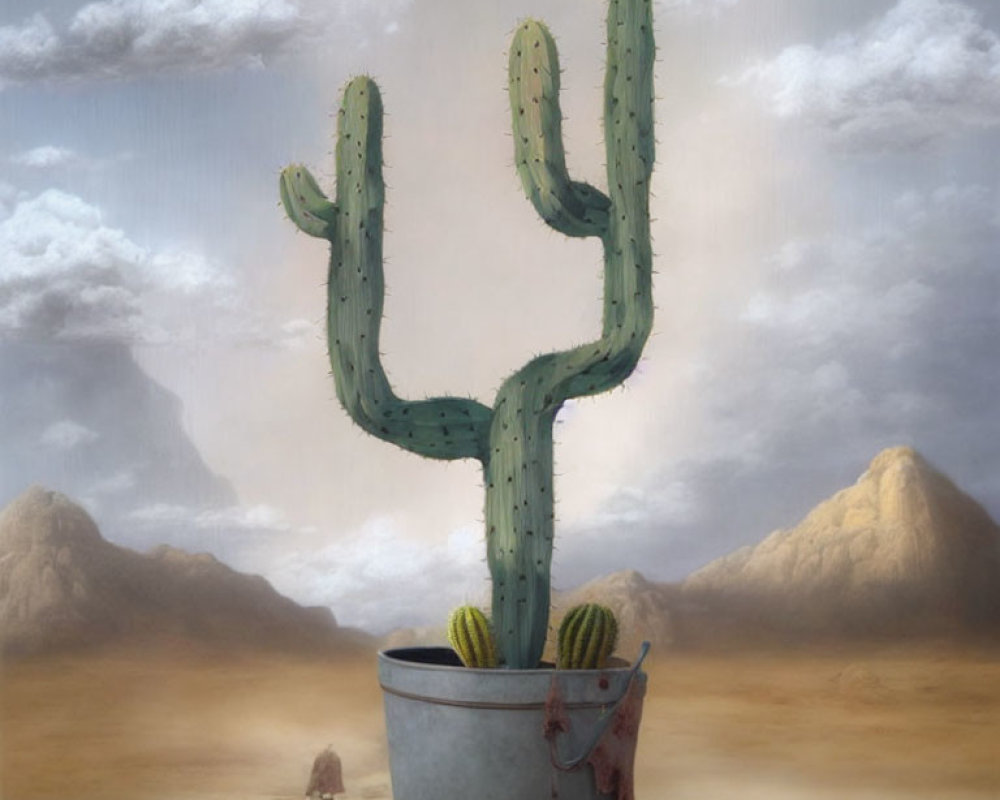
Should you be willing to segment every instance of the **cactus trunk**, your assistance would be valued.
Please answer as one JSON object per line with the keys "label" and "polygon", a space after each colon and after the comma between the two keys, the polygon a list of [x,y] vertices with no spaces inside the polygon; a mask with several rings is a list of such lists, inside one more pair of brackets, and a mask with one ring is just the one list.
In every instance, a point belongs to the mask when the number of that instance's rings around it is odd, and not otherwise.
{"label": "cactus trunk", "polygon": [[529,668],[537,665],[547,637],[551,562],[554,530],[553,473],[553,410],[539,414],[539,406],[544,407],[544,398],[538,395],[539,384],[526,379],[507,383],[498,401],[490,434],[490,458],[484,469],[486,492],[487,559],[492,579],[492,617],[495,635],[508,667]]}
{"label": "cactus trunk", "polygon": [[336,203],[328,201],[306,169],[294,164],[281,175],[281,196],[288,215],[303,232],[331,241],[328,289],[328,345],[339,400],[355,421],[373,435],[424,456],[443,459],[476,458],[483,464],[486,493],[485,513],[488,562],[493,580],[493,627],[501,659],[508,668],[533,668],[539,663],[548,630],[553,529],[553,421],[566,399],[603,392],[620,384],[635,368],[652,325],[652,257],[649,232],[649,182],[654,158],[652,69],[654,54],[650,0],[611,0],[608,8],[604,119],[609,194],[569,177],[562,140],[558,56],[553,38],[542,23],[530,20],[518,26],[510,50],[509,87],[517,170],[528,197],[548,226],[566,235],[599,237],[604,251],[604,299],[601,338],[570,350],[538,356],[508,378],[499,389],[492,409],[474,400],[447,397],[407,402],[394,394],[379,358],[379,334],[384,290],[382,251],[384,189],[381,156],[382,107],[377,85],[367,77],[355,78],[346,87],[338,119]]}

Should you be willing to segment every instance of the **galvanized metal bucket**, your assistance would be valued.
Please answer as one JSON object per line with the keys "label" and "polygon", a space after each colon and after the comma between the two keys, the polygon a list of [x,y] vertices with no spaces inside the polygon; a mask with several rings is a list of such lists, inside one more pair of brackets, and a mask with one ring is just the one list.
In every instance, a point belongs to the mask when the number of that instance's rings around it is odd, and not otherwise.
{"label": "galvanized metal bucket", "polygon": [[[384,698],[393,800],[615,800],[612,794],[599,792],[589,757],[627,692],[634,681],[638,683],[639,710],[647,676],[638,669],[648,649],[646,644],[634,667],[617,666],[599,670],[529,670],[475,669],[464,667],[450,648],[399,648],[378,653],[378,672]],[[546,739],[546,724],[552,732],[552,698],[556,692],[565,723],[557,735]]]}

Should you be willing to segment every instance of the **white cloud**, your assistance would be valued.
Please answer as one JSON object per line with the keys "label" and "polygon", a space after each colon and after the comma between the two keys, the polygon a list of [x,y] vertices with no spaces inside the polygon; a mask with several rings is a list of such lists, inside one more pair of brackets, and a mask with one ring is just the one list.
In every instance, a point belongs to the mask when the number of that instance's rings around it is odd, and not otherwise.
{"label": "white cloud", "polygon": [[60,43],[47,19],[40,14],[35,14],[19,26],[0,26],[0,84],[20,74],[27,77],[40,66],[47,62],[57,60]]}
{"label": "white cloud", "polygon": [[324,331],[320,324],[302,319],[293,319],[280,326],[280,345],[288,349],[298,349],[305,346],[321,337]]}
{"label": "white cloud", "polygon": [[244,531],[284,532],[292,530],[293,526],[279,509],[264,503],[248,507],[236,506],[220,509],[212,509],[199,512],[193,519],[195,526],[201,529],[222,528]]}
{"label": "white cloud", "polygon": [[616,527],[622,525],[649,524],[654,522],[667,525],[678,524],[690,524],[699,518],[700,511],[697,498],[685,482],[678,480],[659,485],[655,491],[647,487],[632,486],[613,488],[608,499],[600,511],[587,520],[588,527]]}
{"label": "white cloud", "polygon": [[903,0],[859,33],[844,33],[818,47],[805,44],[788,47],[770,62],[758,64],[730,83],[755,85],[769,98],[772,110],[778,117],[801,120],[825,132],[835,146],[851,149],[907,149],[921,146],[971,128],[993,127],[1000,124],[1000,37],[984,25],[977,11],[956,0]]}
{"label": "white cloud", "polygon": [[24,83],[36,80],[120,77],[166,70],[187,71],[261,65],[265,59],[279,53],[307,31],[307,20],[296,3],[285,0],[106,0],[85,5],[73,17],[65,31],[57,32],[42,14],[36,14],[18,26],[0,27],[0,79],[10,83]]}
{"label": "white cloud", "polygon": [[77,153],[70,148],[47,145],[33,148],[10,157],[10,162],[18,166],[40,169],[45,169],[72,166],[79,163],[80,159]]}
{"label": "white cloud", "polygon": [[189,294],[217,291],[229,283],[197,254],[153,253],[127,238],[123,231],[105,225],[100,210],[73,195],[49,189],[35,197],[21,199],[0,223],[0,256],[5,267],[0,275],[0,336],[39,339],[67,340],[82,339],[117,339],[132,342],[158,337],[143,312],[144,294],[158,292]]}
{"label": "white cloud", "polygon": [[206,509],[174,504],[157,503],[133,509],[127,516],[129,521],[140,524],[169,525],[181,525],[198,530],[226,529],[230,531],[245,532],[282,533],[295,530],[301,533],[311,533],[312,529],[304,528],[296,529],[281,510],[266,504],[250,506],[233,506]]}
{"label": "white cloud", "polygon": [[0,202],[0,338],[45,341],[111,340],[134,344],[172,344],[205,341],[207,335],[220,344],[294,348],[318,334],[318,326],[299,320],[273,325],[241,298],[239,288],[231,277],[203,253],[174,250],[153,251],[133,241],[123,231],[107,224],[101,211],[78,196],[51,189],[36,196],[16,196],[7,210]]}
{"label": "white cloud", "polygon": [[323,324],[299,318],[290,320],[275,326],[265,322],[255,315],[248,314],[241,317],[234,317],[230,324],[218,330],[221,337],[241,346],[269,348],[292,351],[300,350],[317,341],[322,341],[324,336]]}
{"label": "white cloud", "polygon": [[442,624],[451,609],[464,603],[488,602],[489,586],[482,529],[477,525],[454,530],[444,543],[431,544],[406,536],[397,520],[390,517],[378,517],[370,520],[357,532],[337,542],[315,550],[300,549],[292,554],[280,556],[266,576],[278,590],[304,603],[330,606],[342,624],[356,626],[380,633],[399,627]]}
{"label": "white cloud", "polygon": [[0,85],[47,81],[107,79],[166,72],[189,72],[237,68],[258,68],[280,56],[297,51],[331,30],[356,27],[347,16],[375,15],[384,29],[386,22],[383,17],[399,8],[401,2],[371,3],[362,0],[309,4],[296,0],[101,0],[85,5],[76,12],[65,29],[58,32],[43,14],[37,13],[20,24],[0,27]]}
{"label": "white cloud", "polygon": [[909,280],[873,291],[866,287],[835,279],[826,286],[808,289],[790,297],[780,297],[773,292],[761,291],[750,299],[740,318],[744,322],[783,331],[795,335],[800,343],[814,346],[827,344],[849,331],[856,335],[878,336],[898,322],[907,320],[935,298],[933,290],[918,280]]}
{"label": "white cloud", "polygon": [[957,186],[948,184],[926,193],[906,192],[898,196],[883,221],[864,230],[789,243],[771,260],[771,278],[747,301],[739,320],[746,325],[793,339],[797,346],[829,348],[850,340],[869,346],[876,344],[886,353],[899,353],[911,338],[914,321],[934,312],[961,290],[953,281],[960,274],[965,287],[987,281],[992,266],[984,255],[990,251],[1000,231],[994,218],[996,204],[995,193],[983,186]]}
{"label": "white cloud", "polygon": [[456,529],[442,542],[430,543],[406,535],[400,519],[392,516],[379,516],[328,544],[322,543],[317,528],[296,525],[280,509],[267,505],[200,508],[160,503],[134,509],[125,519],[132,532],[139,531],[145,540],[170,543],[191,550],[212,550],[215,555],[240,570],[263,575],[280,592],[302,604],[330,606],[340,623],[381,633],[400,627],[442,624],[450,610],[460,604],[490,602],[483,530],[478,524]]}
{"label": "white cloud", "polygon": [[[883,219],[864,230],[827,237],[786,249],[802,256],[790,270],[789,259],[779,257],[759,292],[750,299],[740,319],[739,368],[727,361],[705,391],[727,399],[719,404],[774,444],[805,422],[810,436],[822,441],[824,431],[861,430],[855,441],[877,438],[878,432],[905,431],[930,441],[936,435],[922,425],[935,415],[944,415],[950,425],[990,426],[988,420],[950,416],[949,409],[973,402],[987,387],[994,372],[991,342],[997,335],[995,257],[1000,231],[993,219],[997,193],[980,186],[957,187],[948,184],[927,193],[903,193]],[[948,430],[942,420],[937,430]]]}
{"label": "white cloud", "polygon": [[96,441],[100,437],[97,433],[72,420],[63,420],[52,424],[41,435],[40,443],[44,446],[64,451],[72,450],[82,445]]}
{"label": "white cloud", "polygon": [[54,170],[77,169],[98,170],[132,158],[131,153],[124,153],[111,157],[96,158],[84,155],[71,148],[57,145],[42,145],[8,156],[8,162],[16,167],[33,170]]}

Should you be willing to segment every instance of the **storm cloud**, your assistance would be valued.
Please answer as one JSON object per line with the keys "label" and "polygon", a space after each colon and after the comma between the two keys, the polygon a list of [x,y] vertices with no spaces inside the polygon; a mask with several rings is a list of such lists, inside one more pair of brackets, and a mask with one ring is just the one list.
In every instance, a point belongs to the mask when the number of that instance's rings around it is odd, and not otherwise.
{"label": "storm cloud", "polygon": [[350,30],[357,34],[368,26],[354,27],[356,20],[346,17],[349,9],[389,26],[392,14],[404,4],[392,1],[381,5],[360,2],[309,4],[291,0],[102,0],[82,6],[62,29],[56,28],[44,13],[36,13],[19,23],[0,26],[0,86],[39,82],[120,79],[152,74],[201,72],[228,69],[259,69],[273,60],[314,43],[336,23],[348,21]]}
{"label": "storm cloud", "polygon": [[241,301],[242,295],[231,273],[198,251],[154,249],[141,245],[106,220],[103,211],[79,197],[53,188],[34,196],[20,195],[0,220],[0,253],[4,266],[0,274],[0,341],[13,339],[39,342],[106,341],[152,345],[191,342],[210,334],[218,343],[270,347],[293,347],[318,333],[316,324],[296,319],[274,324]]}
{"label": "storm cloud", "polygon": [[569,583],[594,573],[601,541],[614,537],[630,560],[653,565],[661,578],[677,579],[713,557],[758,540],[775,528],[791,526],[820,500],[854,481],[880,449],[899,444],[913,445],[995,513],[1000,509],[1000,479],[991,468],[1000,431],[994,400],[1000,390],[995,346],[1000,339],[1000,280],[995,265],[1000,246],[997,191],[991,187],[945,185],[926,193],[902,192],[883,219],[855,230],[791,241],[767,260],[760,285],[712,351],[700,354],[704,365],[693,388],[714,424],[693,450],[676,454],[642,482],[617,490],[597,516],[567,532],[559,559]]}
{"label": "storm cloud", "polygon": [[748,68],[734,83],[753,85],[767,99],[773,112],[783,119],[801,121],[823,132],[836,147],[852,150],[878,150],[922,147],[968,130],[1000,125],[1000,37],[983,23],[980,13],[958,0],[901,0],[883,16],[857,32],[844,32],[819,46],[803,43],[786,48],[773,59]]}
{"label": "storm cloud", "polygon": [[99,209],[76,196],[52,188],[34,197],[21,198],[0,223],[0,254],[5,264],[0,276],[0,337],[40,340],[87,340],[154,341],[167,336],[146,311],[152,295],[192,296],[198,293],[218,293],[228,281],[200,254],[179,252],[154,252],[132,241],[122,230],[106,224]]}

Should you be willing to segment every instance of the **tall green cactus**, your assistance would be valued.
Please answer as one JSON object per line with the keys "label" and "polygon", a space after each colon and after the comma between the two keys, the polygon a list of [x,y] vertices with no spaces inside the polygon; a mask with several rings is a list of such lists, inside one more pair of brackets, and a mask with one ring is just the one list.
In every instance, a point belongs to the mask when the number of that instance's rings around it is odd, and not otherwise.
{"label": "tall green cactus", "polygon": [[652,326],[649,182],[654,159],[652,78],[654,57],[651,0],[609,0],[604,113],[608,194],[568,177],[562,140],[558,58],[554,41],[543,23],[530,20],[518,26],[510,49],[509,86],[517,168],[527,195],[548,226],[567,235],[599,237],[604,250],[604,295],[602,333],[598,340],[568,350],[538,356],[504,381],[491,408],[473,400],[445,397],[419,401],[405,401],[393,393],[379,359],[379,333],[384,291],[382,249],[384,186],[382,175],[382,106],[377,85],[367,77],[354,78],[346,87],[338,117],[336,199],[331,204],[304,166],[292,165],[281,173],[280,191],[287,213],[303,232],[331,241],[328,287],[328,346],[339,399],[356,423],[375,436],[422,455],[439,459],[476,458],[482,463],[486,488],[486,538],[493,585],[492,620],[501,657],[507,668],[533,668],[539,663],[548,631],[553,524],[553,421],[566,399],[603,392],[620,384],[633,371]]}

